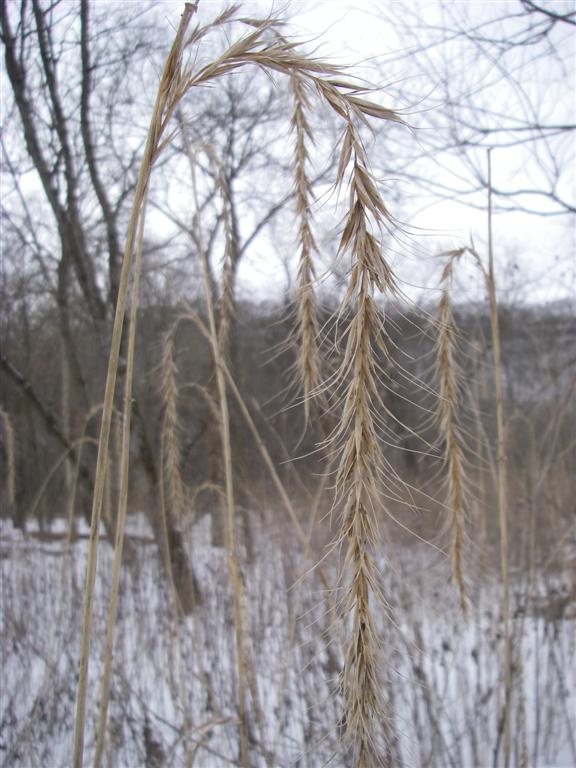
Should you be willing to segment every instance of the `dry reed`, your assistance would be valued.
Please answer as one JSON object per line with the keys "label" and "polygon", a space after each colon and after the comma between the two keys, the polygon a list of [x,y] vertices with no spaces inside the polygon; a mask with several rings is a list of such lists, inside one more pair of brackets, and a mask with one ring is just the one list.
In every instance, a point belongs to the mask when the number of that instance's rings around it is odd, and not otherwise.
{"label": "dry reed", "polygon": [[487,290],[490,310],[490,321],[492,348],[497,440],[496,451],[496,474],[500,544],[500,567],[502,582],[502,609],[503,643],[502,683],[504,694],[504,701],[501,714],[503,759],[505,768],[509,765],[511,749],[511,718],[513,691],[512,670],[512,645],[510,625],[510,581],[508,555],[508,492],[507,449],[502,388],[502,358],[494,264],[491,150],[487,150],[487,192],[488,196],[487,217],[488,267],[487,269],[477,251],[472,245],[464,249],[474,258],[483,275]]}
{"label": "dry reed", "polygon": [[127,362],[124,389],[122,435],[119,465],[119,481],[115,544],[104,651],[104,661],[100,692],[100,703],[94,762],[94,768],[99,768],[104,748],[109,697],[115,624],[120,582],[120,572],[122,560],[129,485],[129,465],[132,401],[132,387],[134,364],[138,300],[141,270],[143,237],[147,196],[145,195],[142,206],[142,212],[139,222],[135,252],[134,267],[132,282],[126,358]]}
{"label": "dry reed", "polygon": [[223,359],[228,359],[228,348],[229,338],[234,312],[234,270],[233,261],[237,258],[235,237],[233,229],[229,186],[221,167],[217,175],[218,184],[222,199],[222,215],[225,239],[225,244],[222,265],[222,290],[218,305],[218,343]]}

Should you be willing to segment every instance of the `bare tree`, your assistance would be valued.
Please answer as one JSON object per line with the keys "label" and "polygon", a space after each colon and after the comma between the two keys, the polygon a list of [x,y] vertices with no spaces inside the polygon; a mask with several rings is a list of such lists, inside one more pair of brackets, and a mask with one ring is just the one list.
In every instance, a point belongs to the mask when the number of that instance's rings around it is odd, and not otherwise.
{"label": "bare tree", "polygon": [[551,7],[525,0],[477,6],[441,1],[425,7],[404,2],[401,15],[387,6],[378,6],[378,12],[395,30],[399,39],[410,41],[409,47],[386,58],[386,75],[389,82],[391,70],[399,75],[400,85],[391,87],[417,113],[413,118],[421,151],[401,160],[403,165],[390,169],[406,177],[421,190],[422,202],[448,198],[483,210],[487,185],[486,150],[492,150],[494,167],[504,169],[492,186],[496,212],[519,211],[542,216],[558,216],[576,212],[573,190],[574,137],[576,126],[574,110],[573,37],[576,13],[572,2],[558,2]]}
{"label": "bare tree", "polygon": [[[105,9],[83,0],[78,5],[61,2],[47,4],[37,0],[17,6],[2,1],[0,19],[6,74],[13,101],[3,125],[4,183],[11,199],[3,215],[13,238],[3,270],[15,304],[21,303],[28,324],[32,300],[37,321],[55,317],[61,345],[52,340],[52,357],[43,370],[35,370],[22,354],[19,333],[4,348],[1,363],[8,383],[19,392],[58,448],[74,453],[75,438],[99,402],[102,376],[99,354],[108,343],[118,286],[125,201],[133,189],[135,168],[144,136],[137,128],[141,107],[139,83],[133,74],[151,67],[159,37],[145,15],[137,22],[131,8]],[[180,531],[172,518],[167,520],[167,532],[151,506],[150,518],[161,552],[167,552],[181,607],[186,612],[192,610],[194,598],[193,578]],[[158,487],[157,457],[148,437],[143,418],[139,418],[139,459],[150,488]],[[121,31],[130,13],[130,36]],[[18,299],[12,287],[24,283]],[[82,469],[81,477],[90,481],[90,470]],[[142,415],[136,397],[135,416]],[[60,407],[54,408],[51,398],[60,400]],[[31,300],[34,290],[40,299]],[[43,331],[50,334],[50,323]]]}
{"label": "bare tree", "polygon": [[[26,456],[38,453],[37,425],[50,436],[51,455],[65,449],[74,457],[74,445],[84,424],[100,401],[104,371],[98,360],[107,344],[117,295],[126,207],[134,187],[135,172],[144,136],[139,117],[149,111],[143,86],[148,72],[154,74],[156,51],[163,46],[155,22],[156,5],[145,5],[134,18],[133,7],[104,8],[87,0],[74,4],[36,0],[18,7],[3,0],[0,19],[6,78],[12,98],[5,113],[2,136],[4,185],[9,197],[2,214],[8,235],[3,278],[5,332],[2,362],[8,396],[28,415],[21,425],[27,439]],[[163,222],[149,235],[143,272],[153,301],[163,304],[162,285],[177,284],[188,297],[193,294],[199,244],[192,236],[172,246],[172,239],[182,230],[193,234],[200,219],[216,303],[224,298],[220,267],[224,236],[224,199],[231,232],[228,281],[231,303],[236,300],[239,266],[272,221],[289,209],[295,197],[285,155],[286,127],[280,129],[288,107],[280,97],[278,84],[266,79],[255,85],[253,76],[232,75],[216,100],[209,88],[199,93],[193,105],[194,113],[182,116],[190,126],[190,140],[197,157],[197,208],[179,206],[183,189],[191,200],[188,172],[180,173],[184,148],[171,149],[158,172],[150,202]],[[158,377],[151,376],[159,361],[150,359],[137,383],[134,406],[138,473],[155,493],[159,486],[159,449],[151,435],[161,417],[150,393]],[[169,521],[167,537],[174,578],[185,610],[191,610],[192,574],[176,520]],[[192,438],[206,444],[209,458],[208,479],[215,486],[221,481],[218,427],[208,410],[203,428]],[[163,526],[157,514],[149,515],[161,550],[165,552]],[[33,338],[35,333],[43,335],[46,359],[39,359],[36,343],[21,344],[22,338]],[[233,357],[231,366],[241,380],[243,366]],[[154,332],[159,339],[173,313]],[[23,318],[17,328],[10,319],[15,311]],[[90,484],[88,460],[81,476]],[[231,335],[235,333],[234,312],[229,317]],[[211,370],[202,384],[210,384],[215,371]],[[23,330],[34,325],[27,337]],[[250,89],[250,101],[242,97]]]}

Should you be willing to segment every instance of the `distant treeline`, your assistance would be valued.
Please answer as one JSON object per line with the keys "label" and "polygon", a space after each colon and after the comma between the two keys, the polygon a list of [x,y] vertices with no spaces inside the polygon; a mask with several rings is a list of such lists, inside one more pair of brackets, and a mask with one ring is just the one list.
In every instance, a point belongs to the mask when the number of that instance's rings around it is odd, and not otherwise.
{"label": "distant treeline", "polygon": [[[38,515],[43,523],[66,514],[70,488],[77,480],[76,513],[88,514],[98,429],[107,358],[107,339],[102,330],[79,320],[73,330],[75,357],[73,366],[64,366],[60,331],[56,319],[48,311],[41,316],[13,317],[3,330],[0,402],[5,415],[0,436],[0,458],[2,466],[2,513],[22,525],[30,514]],[[311,413],[311,424],[305,429],[303,409],[292,374],[295,356],[292,340],[293,324],[290,308],[261,307],[244,302],[237,306],[228,346],[229,365],[245,404],[282,479],[295,495],[326,466],[317,445],[334,426],[338,403],[320,399]],[[571,398],[568,407],[574,415],[574,391],[569,388],[576,371],[576,321],[568,306],[528,308],[501,307],[499,314],[503,348],[504,386],[510,433],[510,452],[521,451],[528,423],[534,428],[545,427],[550,406],[563,397]],[[436,335],[433,306],[425,309],[391,306],[387,314],[387,347],[393,363],[382,361],[382,393],[386,409],[382,434],[386,457],[397,470],[415,478],[428,476],[438,462],[435,429],[429,415],[435,408],[434,346]],[[195,321],[183,319],[173,335],[173,368],[177,389],[179,466],[189,494],[200,507],[211,504],[222,481],[214,372],[208,343]],[[157,504],[159,478],[161,474],[162,364],[167,332],[182,310],[174,306],[156,305],[141,310],[138,332],[132,450],[131,510]],[[487,435],[493,434],[493,389],[488,311],[485,306],[461,306],[455,311],[459,335],[463,419],[471,428],[479,417]],[[236,400],[230,397],[234,462],[240,501],[250,506],[252,495],[273,492],[256,443]],[[341,327],[326,307],[320,321],[325,380],[329,380],[338,354]],[[119,422],[113,428],[112,451],[119,444]],[[9,474],[13,471],[14,499],[9,499]],[[202,306],[191,307],[202,321]],[[570,430],[568,420],[561,429]],[[112,495],[115,478],[110,478]]]}

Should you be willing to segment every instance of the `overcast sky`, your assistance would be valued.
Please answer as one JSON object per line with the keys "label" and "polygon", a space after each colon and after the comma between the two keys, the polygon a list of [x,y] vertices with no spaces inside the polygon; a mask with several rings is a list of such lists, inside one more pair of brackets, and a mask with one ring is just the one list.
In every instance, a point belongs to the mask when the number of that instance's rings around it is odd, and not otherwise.
{"label": "overcast sky", "polygon": [[[429,130],[446,131],[449,121],[443,102],[445,94],[441,80],[453,58],[451,93],[467,95],[476,107],[488,104],[494,113],[489,126],[511,125],[522,117],[518,112],[533,107],[539,122],[576,124],[574,26],[558,23],[551,29],[545,43],[524,45],[492,61],[482,59],[476,43],[452,39],[446,42],[443,27],[456,33],[459,24],[477,30],[476,35],[519,41],[528,24],[519,0],[455,3],[366,0],[357,3],[332,0],[327,2],[244,3],[253,13],[271,8],[288,10],[292,26],[306,38],[316,38],[319,55],[354,66],[361,75],[378,84],[389,85],[389,97],[382,96],[383,102],[406,110],[417,140],[427,141]],[[576,296],[576,249],[574,215],[548,215],[558,207],[545,196],[527,194],[516,201],[534,212],[530,215],[522,212],[496,213],[493,225],[501,286],[513,300],[548,301]],[[425,255],[470,241],[471,236],[478,248],[486,246],[486,190],[473,195],[446,195],[446,199],[402,180],[401,217],[422,233],[395,263],[408,282],[433,286],[436,278],[428,267],[436,262]],[[511,146],[510,136],[498,136],[504,146],[492,152],[493,187],[515,189],[548,189],[554,159],[563,167],[557,189],[563,201],[575,206],[574,130],[545,142]],[[438,156],[435,162],[419,166],[419,171],[445,181],[448,187],[467,188],[457,180],[472,170],[454,153]],[[473,269],[462,268],[462,287],[469,298],[481,298],[483,289]],[[555,13],[574,12],[574,2],[544,2]],[[480,147],[474,151],[474,163],[482,169],[486,152]],[[243,277],[250,283],[256,264],[246,264]],[[422,43],[429,46],[424,55],[413,52]],[[502,203],[513,207],[512,200]]]}
{"label": "overcast sky", "polygon": [[[559,22],[541,34],[546,17],[538,13],[533,20],[538,25],[531,36],[520,0],[469,2],[374,0],[355,2],[306,0],[283,3],[257,0],[240,4],[245,15],[288,14],[291,28],[324,58],[353,67],[355,73],[386,89],[375,99],[403,112],[413,131],[395,132],[392,143],[387,137],[389,129],[384,125],[368,153],[374,158],[374,170],[392,192],[391,212],[410,227],[413,235],[390,255],[410,297],[435,296],[440,266],[435,254],[473,241],[480,252],[486,254],[486,145],[500,143],[492,153],[493,187],[504,190],[528,190],[518,197],[495,199],[494,236],[499,286],[505,298],[514,301],[543,302],[569,298],[576,305],[576,231],[573,214],[557,215],[563,205],[575,207],[574,130],[564,130],[545,139],[532,130],[528,142],[514,145],[517,137],[526,139],[525,122],[570,126],[576,124],[575,79],[575,26]],[[279,254],[265,240],[243,261],[239,275],[241,295],[266,299],[281,297],[286,290],[286,271],[281,260],[290,247],[290,232],[284,234],[284,252]],[[461,300],[483,299],[484,287],[476,268],[465,262],[458,271]],[[180,0],[153,4],[158,24],[176,28],[182,7]],[[200,0],[200,19],[207,20],[225,5],[218,0]],[[458,126],[461,148],[442,146],[453,138],[455,117],[470,122],[470,128]],[[574,12],[575,2],[541,2],[557,14]],[[532,213],[500,211],[501,206],[530,208]],[[484,138],[473,130],[479,124],[489,129]],[[553,188],[562,204],[543,193]],[[460,34],[474,29],[473,40]],[[508,51],[510,42],[519,44]]]}

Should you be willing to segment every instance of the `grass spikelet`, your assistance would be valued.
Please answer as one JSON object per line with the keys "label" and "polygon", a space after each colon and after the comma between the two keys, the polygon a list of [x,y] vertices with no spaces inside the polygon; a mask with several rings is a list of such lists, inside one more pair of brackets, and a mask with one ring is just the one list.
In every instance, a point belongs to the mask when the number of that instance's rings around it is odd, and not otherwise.
{"label": "grass spikelet", "polygon": [[343,444],[337,475],[337,486],[345,504],[341,520],[340,541],[347,546],[341,578],[343,582],[346,573],[350,573],[342,606],[344,616],[352,612],[353,618],[341,679],[341,688],[344,704],[344,742],[352,742],[354,750],[354,764],[360,766],[374,764],[373,735],[385,715],[380,704],[376,631],[370,607],[370,594],[378,594],[371,554],[377,542],[377,525],[374,510],[379,495],[377,479],[381,469],[381,460],[371,401],[378,398],[370,338],[373,309],[371,298],[361,294],[357,313],[349,328],[343,368],[350,371],[350,382],[345,393],[341,425],[336,434]]}
{"label": "grass spikelet", "polygon": [[164,460],[162,464],[165,476],[163,480],[167,489],[167,497],[170,513],[174,520],[180,520],[182,512],[184,495],[182,479],[180,471],[181,456],[177,430],[178,426],[177,401],[178,393],[176,378],[176,366],[174,360],[174,340],[179,320],[170,326],[164,337],[161,366],[162,374],[162,393],[163,411],[161,439]]}
{"label": "grass spikelet", "polygon": [[458,251],[451,254],[442,274],[443,291],[438,309],[438,336],[436,346],[436,368],[439,381],[439,397],[437,413],[437,421],[444,447],[444,462],[446,469],[447,503],[450,513],[451,555],[451,566],[452,576],[458,593],[461,610],[467,616],[467,601],[464,574],[464,558],[463,553],[466,507],[466,482],[464,462],[463,441],[458,422],[458,411],[460,396],[457,364],[455,359],[456,331],[451,307],[450,294],[454,260],[462,253]]}
{"label": "grass spikelet", "polygon": [[306,172],[306,162],[308,158],[306,140],[312,141],[312,134],[306,116],[308,101],[301,78],[294,74],[291,78],[291,86],[294,102],[292,118],[292,126],[295,136],[294,167],[294,181],[296,201],[296,212],[298,219],[299,260],[296,299],[296,339],[297,357],[296,368],[303,399],[305,427],[309,422],[311,396],[318,386],[320,375],[319,369],[318,328],[314,282],[315,276],[312,255],[317,249],[311,226],[311,202],[313,195],[311,184]]}
{"label": "grass spikelet", "polygon": [[341,450],[336,478],[337,499],[344,502],[338,543],[347,547],[340,579],[346,589],[342,604],[344,615],[352,614],[352,624],[340,683],[343,700],[343,742],[352,746],[354,766],[381,765],[382,744],[385,740],[385,709],[381,701],[377,632],[371,601],[384,599],[377,585],[372,553],[379,539],[375,509],[382,504],[380,485],[384,467],[377,432],[378,410],[386,411],[379,393],[377,351],[386,355],[384,319],[375,300],[375,293],[396,294],[394,277],[382,254],[381,244],[373,232],[381,232],[391,224],[391,219],[369,171],[364,151],[353,120],[357,107],[329,89],[330,97],[338,102],[333,106],[344,113],[347,123],[338,171],[337,184],[343,186],[346,171],[351,162],[349,203],[338,252],[350,251],[351,259],[347,291],[339,311],[339,317],[350,317],[345,333],[346,342],[342,361],[336,375],[335,388],[341,395],[343,404],[340,423],[330,439]]}

